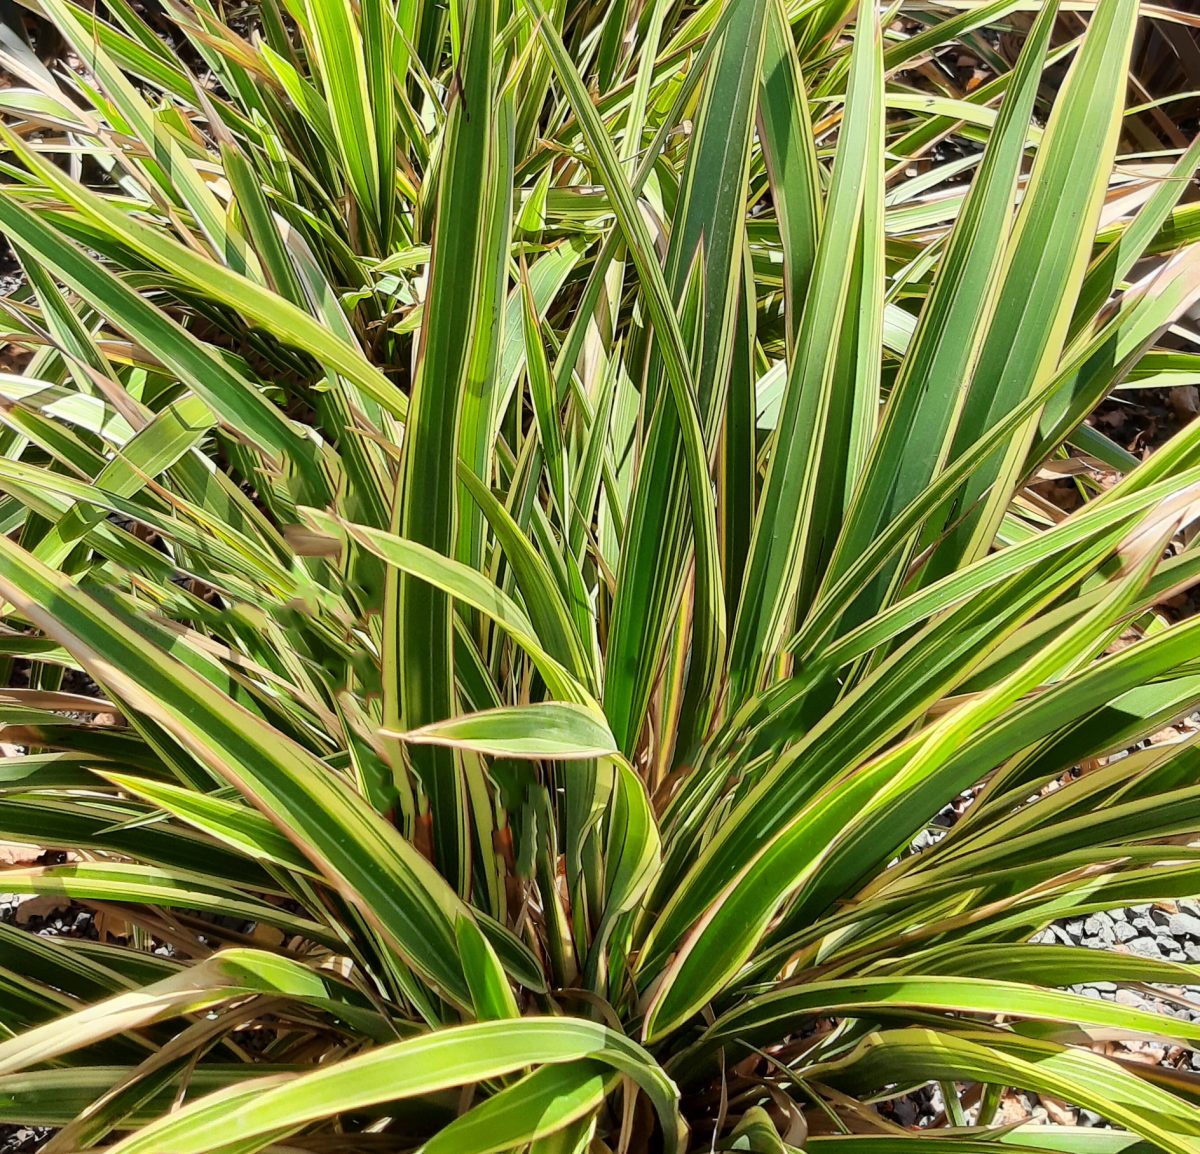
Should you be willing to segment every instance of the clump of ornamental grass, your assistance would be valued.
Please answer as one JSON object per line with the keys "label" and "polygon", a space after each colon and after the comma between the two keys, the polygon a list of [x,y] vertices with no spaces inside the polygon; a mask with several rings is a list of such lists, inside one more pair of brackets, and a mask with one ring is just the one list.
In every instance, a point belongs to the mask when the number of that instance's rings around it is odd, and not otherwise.
{"label": "clump of ornamental grass", "polygon": [[[1042,8],[1010,68],[983,30],[1007,5],[885,14],[843,1],[707,0],[693,6],[541,0],[264,0],[247,13],[210,3],[38,0],[64,51],[48,64],[7,42],[0,223],[28,279],[4,307],[4,336],[29,355],[0,381],[1,738],[25,751],[0,760],[0,838],[73,850],[71,861],[8,869],[1,887],[95,910],[104,941],[43,937],[0,925],[0,1120],[58,1128],[47,1153],[177,1154],[321,1151],[750,1151],[888,1154],[919,1141],[1115,1152],[1142,1140],[1175,1154],[1200,1151],[1200,1087],[1191,1076],[1109,1057],[1113,1037],[1200,1041],[1196,1023],[1068,992],[1078,982],[1200,984],[1187,964],[1032,942],[1054,920],[1200,893],[1200,764],[1195,741],[1144,743],[1200,703],[1200,620],[1174,620],[1163,604],[1200,576],[1200,553],[1187,531],[1200,496],[1200,422],[1140,460],[1086,423],[1115,386],[1196,379],[1196,354],[1159,338],[1200,292],[1200,217],[1182,204],[1200,149],[1163,161],[1118,157],[1136,0],[1099,0],[1078,40],[1054,41],[1055,4]],[[997,1111],[1010,1087],[1099,1112],[1114,1130],[1014,1131]],[[920,1134],[892,1122],[891,1098],[938,1084],[945,1112]],[[935,78],[965,45],[994,71],[971,93]],[[965,794],[972,801],[939,841],[912,848],[934,815]],[[1044,498],[1046,477],[1068,478],[1077,499],[1069,516]],[[1067,71],[1048,103],[1047,65]]]}

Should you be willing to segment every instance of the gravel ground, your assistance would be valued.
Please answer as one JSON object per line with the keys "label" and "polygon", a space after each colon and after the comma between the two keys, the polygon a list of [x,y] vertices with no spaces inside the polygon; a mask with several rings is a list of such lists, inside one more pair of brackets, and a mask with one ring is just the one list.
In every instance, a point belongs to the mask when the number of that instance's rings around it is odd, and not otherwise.
{"label": "gravel ground", "polygon": [[46,1141],[52,1132],[44,1129],[23,1127],[16,1128],[4,1127],[5,1133],[0,1134],[0,1151],[4,1154],[32,1154],[40,1149],[41,1145]]}
{"label": "gravel ground", "polygon": [[[1200,903],[1184,899],[1171,904],[1174,910],[1165,905],[1141,905],[1092,915],[1055,924],[1038,940],[1101,949],[1116,949],[1152,959],[1185,962],[1200,962]],[[1095,990],[1106,994],[1106,986],[1082,986],[1081,991],[1090,994]],[[1196,1012],[1176,1015],[1200,1021],[1200,1007]],[[1196,994],[1200,996],[1200,987],[1195,987]]]}
{"label": "gravel ground", "polygon": [[6,238],[0,237],[0,296],[8,296],[20,288],[23,281],[23,274]]}

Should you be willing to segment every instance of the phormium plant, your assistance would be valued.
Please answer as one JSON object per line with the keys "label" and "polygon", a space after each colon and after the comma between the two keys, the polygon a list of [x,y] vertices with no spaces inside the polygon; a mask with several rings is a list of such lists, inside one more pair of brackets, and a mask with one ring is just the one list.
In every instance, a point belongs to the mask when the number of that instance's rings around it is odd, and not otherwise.
{"label": "phormium plant", "polygon": [[[1116,1153],[1143,1140],[1175,1154],[1200,1152],[1200,1085],[1186,1075],[1108,1058],[1091,1043],[1123,1034],[1200,1042],[1200,1026],[1067,991],[1076,982],[1195,984],[1186,965],[1030,941],[1056,918],[1200,892],[1200,761],[1194,740],[1129,750],[1200,703],[1200,620],[1172,621],[1161,603],[1200,577],[1200,552],[1184,533],[1200,498],[1200,422],[1139,461],[1084,422],[1123,380],[1196,380],[1196,355],[1154,343],[1200,294],[1200,215],[1182,201],[1199,159],[1117,161],[1137,0],[1098,0],[1079,39],[1055,39],[1055,4],[1042,5],[1011,68],[983,30],[1018,6],[855,5],[846,1],[262,0],[248,12],[207,0],[37,0],[63,47],[50,61],[5,42],[0,223],[27,277],[3,308],[4,336],[30,355],[0,380],[1,737],[29,752],[0,760],[0,838],[74,850],[74,861],[7,870],[0,889],[77,901],[104,914],[105,941],[42,937],[0,924],[0,1119],[57,1128],[47,1154],[250,1154],[255,1151],[787,1151],[891,1154],[917,1140]],[[1116,1129],[1012,1130],[996,1113],[1007,1086],[1094,1109]],[[889,1121],[887,1099],[940,1083],[945,1117],[918,1135]],[[992,71],[969,93],[938,82],[941,56],[969,47]],[[947,834],[918,852],[915,836],[966,790],[974,798]],[[1037,494],[1043,476],[1073,476],[1079,506],[1067,516]]]}

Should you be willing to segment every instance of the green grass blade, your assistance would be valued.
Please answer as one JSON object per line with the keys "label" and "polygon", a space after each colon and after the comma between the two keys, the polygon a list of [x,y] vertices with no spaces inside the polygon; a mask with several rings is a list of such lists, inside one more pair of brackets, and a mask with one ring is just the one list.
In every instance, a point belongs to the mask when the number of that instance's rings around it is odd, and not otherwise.
{"label": "green grass blade", "polygon": [[[840,137],[829,196],[830,210],[825,220],[775,438],[781,449],[772,455],[758,508],[741,600],[730,640],[731,695],[738,704],[758,687],[781,642],[798,591],[804,603],[814,588],[844,501],[852,444],[861,438],[855,428],[877,388],[876,350],[858,347],[856,320],[851,311],[856,263],[846,254],[877,247],[867,230],[878,227],[878,219],[867,221],[867,205],[881,180],[882,76],[880,37],[864,9],[856,36],[845,118],[847,131]],[[862,313],[878,310],[879,300],[867,299]]]}
{"label": "green grass blade", "polygon": [[[438,183],[428,292],[403,451],[402,477],[391,525],[396,534],[448,556],[454,551],[457,533],[457,443],[462,401],[471,369],[472,335],[478,330],[484,287],[491,280],[488,203],[479,190],[488,188],[496,149],[493,46],[497,0],[470,0],[460,73],[449,110]],[[389,570],[384,623],[384,724],[393,729],[409,729],[449,718],[456,712],[452,648],[452,608],[444,593],[398,570]],[[423,789],[421,809],[432,817],[435,858],[441,870],[463,894],[469,885],[468,817],[461,768],[452,750],[430,746],[413,750],[413,770]]]}
{"label": "green grass blade", "polygon": [[2,128],[0,133],[36,174],[102,229],[186,284],[236,310],[284,342],[297,346],[331,369],[343,374],[388,412],[403,420],[407,409],[405,398],[366,357],[340,334],[335,335],[303,309],[243,275],[194,253],[183,245],[111,206],[106,199],[93,193],[80,183],[71,180]]}
{"label": "green grass blade", "polygon": [[1146,1083],[1116,1063],[1089,1052],[1008,1035],[962,1034],[914,1028],[872,1034],[844,1061],[817,1068],[813,1074],[837,1087],[862,1091],[899,1081],[937,1079],[991,1082],[1024,1088],[1084,1105],[1172,1154],[1194,1154],[1200,1147],[1200,1122],[1196,1121],[1194,1107],[1171,1094]]}
{"label": "green grass blade", "polygon": [[[387,254],[393,205],[382,200],[386,185],[382,173],[386,162],[391,183],[395,180],[395,164],[391,157],[381,158],[379,151],[380,135],[375,126],[376,117],[395,123],[391,102],[377,109],[372,103],[372,81],[386,65],[385,60],[366,60],[364,38],[352,6],[342,0],[307,0],[306,4],[320,76],[323,82],[334,138],[370,242],[379,254]],[[366,14],[372,3],[364,4],[364,21],[375,35],[369,49],[377,56],[382,52],[382,13]],[[381,95],[377,86],[373,95]]]}
{"label": "green grass blade", "polygon": [[235,373],[223,359],[102,267],[10,196],[0,195],[0,227],[15,238],[61,281],[103,312],[194,390],[230,426],[256,441],[264,450],[283,459],[311,460],[312,456],[299,433],[260,392]]}
{"label": "green grass blade", "polygon": [[378,556],[392,566],[482,613],[507,633],[527,652],[554,695],[560,700],[590,705],[593,700],[585,688],[557,661],[546,651],[526,613],[517,603],[489,580],[475,570],[416,543],[369,527],[349,524],[312,509],[304,509],[304,517],[317,530],[315,538],[307,529],[297,531],[292,538],[298,547],[322,554],[338,550],[343,536]]}
{"label": "green grass blade", "polygon": [[489,710],[430,725],[398,735],[406,742],[416,744],[439,744],[502,757],[555,760],[582,760],[616,754],[615,743],[604,719],[585,707],[568,703],[543,702],[517,707]]}
{"label": "green grass blade", "polygon": [[[1057,368],[1088,262],[1106,186],[1106,174],[1115,155],[1121,124],[1121,100],[1127,81],[1126,67],[1138,15],[1135,0],[1113,0],[1098,6],[1081,50],[1052,112],[1007,248],[997,304],[958,424],[951,453],[971,442],[997,415],[1015,406]],[[1021,475],[1032,428],[999,451],[965,486],[954,508],[969,510],[980,497],[983,501],[941,541],[925,574],[928,580],[953,568],[956,558],[974,558],[990,547],[1007,501],[1008,485]],[[994,477],[1001,476],[1002,484],[984,497]],[[1079,180],[1080,171],[1091,174],[1091,179]]]}
{"label": "green grass blade", "polygon": [[227,228],[224,209],[203,177],[195,155],[189,155],[180,140],[152,110],[132,83],[84,21],[95,27],[100,23],[94,13],[75,15],[64,0],[45,0],[44,9],[81,60],[86,63],[128,127],[143,145],[149,158],[144,164],[144,170],[168,199],[176,199],[188,208],[207,239],[212,250],[240,272],[257,272],[257,262],[241,237]]}
{"label": "green grass blade", "polygon": [[[655,342],[664,364],[680,432],[688,486],[693,532],[706,570],[711,577],[717,553],[715,521],[704,440],[693,380],[683,339],[663,274],[653,255],[654,247],[614,148],[571,57],[553,27],[549,25],[538,0],[527,0],[555,68],[602,174],[630,253],[646,293],[646,305],[655,329]],[[638,722],[626,693],[641,693],[651,664],[640,657],[644,638],[639,634],[628,658],[616,657],[619,668],[641,663],[642,676],[632,679],[623,675],[609,681],[613,692],[622,696],[611,700],[606,690],[606,709],[618,739],[626,749],[637,737]]]}
{"label": "green grass blade", "polygon": [[252,1079],[236,1091],[205,1098],[113,1145],[113,1154],[159,1154],[168,1148],[175,1154],[200,1154],[223,1149],[229,1139],[231,1118],[235,1118],[242,1138],[285,1132],[303,1123],[381,1103],[428,1095],[440,1089],[468,1085],[535,1065],[564,1065],[592,1059],[631,1077],[649,1094],[663,1125],[667,1154],[679,1151],[683,1135],[676,1115],[676,1089],[649,1055],[636,1044],[601,1025],[572,1018],[489,1022],[441,1031],[360,1054],[295,1080]]}
{"label": "green grass blade", "polygon": [[594,1060],[543,1067],[475,1107],[443,1129],[424,1146],[424,1154],[497,1154],[556,1134],[598,1111],[616,1080],[613,1072]]}
{"label": "green grass blade", "polygon": [[1156,1013],[1069,993],[991,977],[978,979],[907,975],[892,977],[869,977],[808,983],[757,997],[719,1018],[681,1063],[693,1061],[704,1053],[712,1061],[714,1048],[741,1044],[761,1046],[793,1030],[797,1016],[819,1014],[836,1008],[860,1017],[887,1016],[889,1008],[902,1007],[948,1013],[1052,1021],[1111,1029],[1130,1036],[1159,1037],[1194,1035],[1195,1025],[1177,1025]]}
{"label": "green grass blade", "polygon": [[804,82],[794,48],[792,34],[782,0],[772,0],[768,5],[766,34],[759,95],[758,126],[780,231],[785,269],[785,293],[789,350],[793,350],[816,257],[822,215],[821,178]]}
{"label": "green grass blade", "polygon": [[221,694],[189,668],[129,634],[111,614],[9,542],[0,542],[0,590],[26,617],[69,648],[90,672],[138,711],[157,723],[215,774],[234,785],[260,809],[287,824],[288,833],[326,876],[345,893],[446,996],[465,1000],[467,988],[454,958],[452,920],[467,913],[426,860],[343,782],[305,750]]}
{"label": "green grass blade", "polygon": [[[936,472],[958,409],[961,382],[967,377],[977,357],[980,335],[992,312],[996,286],[1029,124],[1054,16],[1054,4],[1044,8],[1025,45],[977,175],[971,187],[889,399],[875,444],[830,564],[830,578],[837,578],[859,557],[893,517],[923,490]],[[880,574],[849,619],[855,625],[880,605],[896,574],[894,569]],[[911,453],[906,447],[915,442],[929,447],[929,452]]]}

